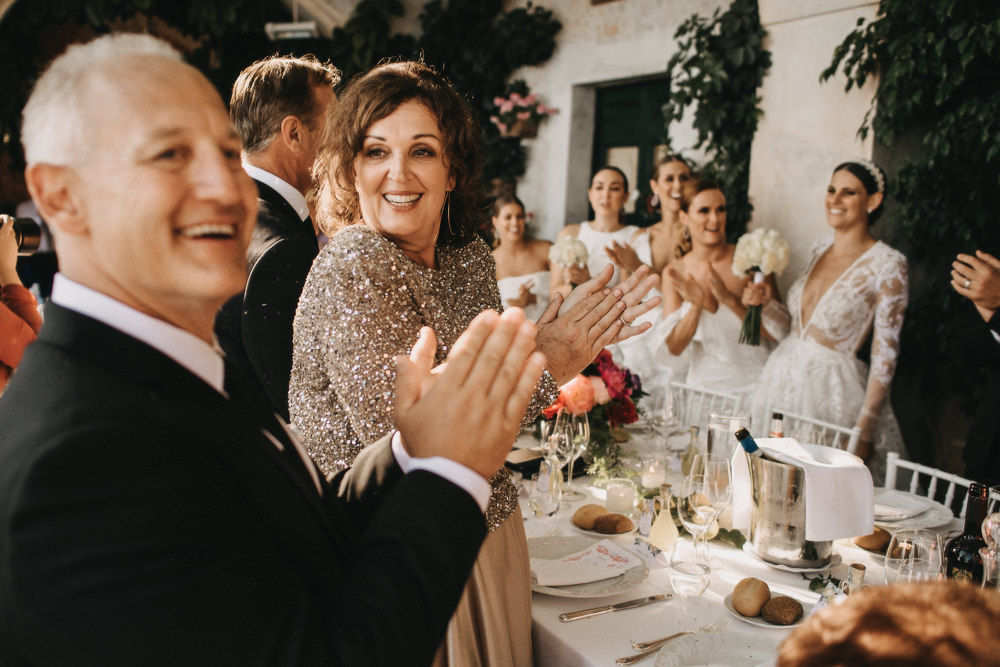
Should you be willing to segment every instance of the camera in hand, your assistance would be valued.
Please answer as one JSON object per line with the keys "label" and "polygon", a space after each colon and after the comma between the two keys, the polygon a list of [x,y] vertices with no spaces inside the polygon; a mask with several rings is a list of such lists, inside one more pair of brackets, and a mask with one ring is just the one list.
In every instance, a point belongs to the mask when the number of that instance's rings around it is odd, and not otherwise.
{"label": "camera in hand", "polygon": [[4,222],[13,221],[13,225],[14,235],[17,242],[19,256],[29,256],[33,254],[38,250],[42,237],[42,231],[40,226],[33,218],[23,218],[4,215],[0,217]]}

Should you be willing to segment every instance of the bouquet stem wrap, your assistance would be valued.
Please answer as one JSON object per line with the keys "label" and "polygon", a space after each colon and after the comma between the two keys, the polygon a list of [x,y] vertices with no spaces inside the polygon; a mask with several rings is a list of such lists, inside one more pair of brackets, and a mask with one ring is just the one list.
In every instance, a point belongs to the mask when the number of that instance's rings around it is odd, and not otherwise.
{"label": "bouquet stem wrap", "polygon": [[[742,324],[739,341],[741,343],[755,346],[760,345],[762,321],[762,306],[758,305],[753,305],[748,307],[747,311]],[[764,281],[764,275],[759,271],[754,271],[753,283],[758,284]]]}

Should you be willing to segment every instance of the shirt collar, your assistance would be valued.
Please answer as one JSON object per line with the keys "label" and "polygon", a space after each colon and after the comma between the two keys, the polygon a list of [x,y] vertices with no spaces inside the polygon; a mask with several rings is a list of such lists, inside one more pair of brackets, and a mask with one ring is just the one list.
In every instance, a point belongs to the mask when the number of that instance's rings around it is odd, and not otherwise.
{"label": "shirt collar", "polygon": [[225,373],[223,357],[217,349],[189,332],[138,311],[104,294],[71,280],[60,273],[56,273],[50,300],[60,306],[98,320],[158,350],[199,377],[220,393],[224,393],[224,381]]}
{"label": "shirt collar", "polygon": [[243,167],[245,171],[250,177],[267,185],[273,189],[289,203],[303,221],[309,217],[309,210],[304,196],[292,185],[268,171],[244,162]]}

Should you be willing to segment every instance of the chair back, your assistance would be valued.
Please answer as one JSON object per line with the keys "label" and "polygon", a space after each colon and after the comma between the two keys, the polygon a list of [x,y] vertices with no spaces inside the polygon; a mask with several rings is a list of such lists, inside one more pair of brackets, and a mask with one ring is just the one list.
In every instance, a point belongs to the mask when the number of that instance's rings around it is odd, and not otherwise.
{"label": "chair back", "polygon": [[[940,502],[953,511],[958,508],[957,516],[964,519],[966,512],[966,498],[971,480],[927,466],[900,458],[898,453],[888,452],[887,457],[885,488],[896,489],[899,483],[904,484],[909,492],[936,500],[940,494],[940,488],[944,487],[944,498]],[[907,471],[908,481],[899,478],[899,471]],[[994,505],[999,498],[991,491],[991,498]]]}
{"label": "chair back", "polygon": [[698,426],[703,432],[709,422],[710,413],[737,412],[740,407],[740,397],[735,394],[719,391],[678,382],[670,382],[670,390],[676,394],[681,416],[681,425],[686,426]]}
{"label": "chair back", "polygon": [[793,437],[802,442],[829,446],[844,450],[852,454],[856,454],[861,432],[860,427],[847,427],[775,407],[768,411],[768,415],[778,412],[783,415],[783,422],[784,434],[789,437]]}

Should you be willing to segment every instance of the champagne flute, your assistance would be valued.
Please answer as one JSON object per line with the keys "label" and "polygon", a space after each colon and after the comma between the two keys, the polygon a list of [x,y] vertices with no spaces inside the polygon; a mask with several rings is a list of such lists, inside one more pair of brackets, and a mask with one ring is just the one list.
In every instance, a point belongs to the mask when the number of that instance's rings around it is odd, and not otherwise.
{"label": "champagne flute", "polygon": [[569,462],[567,484],[568,489],[563,491],[563,498],[570,501],[583,500],[586,496],[573,486],[573,475],[575,461],[579,458],[589,445],[590,433],[589,420],[586,414],[579,415],[573,414],[569,421],[569,441],[572,445],[569,454]]}

